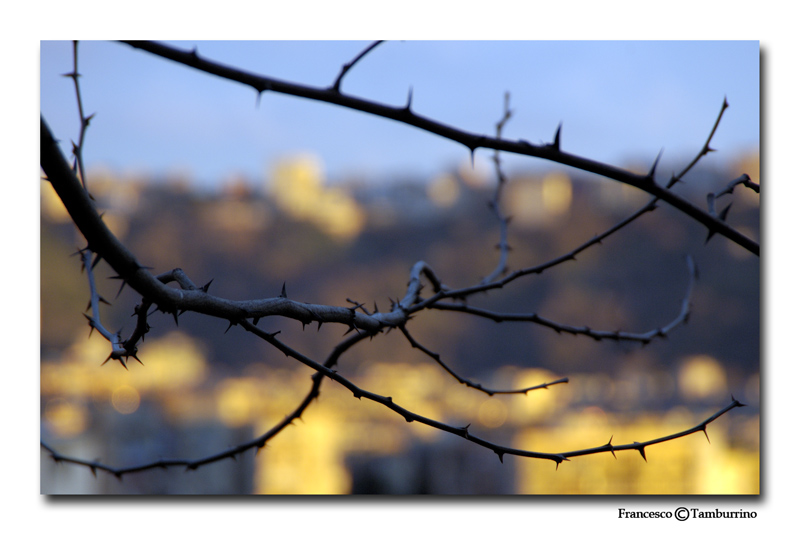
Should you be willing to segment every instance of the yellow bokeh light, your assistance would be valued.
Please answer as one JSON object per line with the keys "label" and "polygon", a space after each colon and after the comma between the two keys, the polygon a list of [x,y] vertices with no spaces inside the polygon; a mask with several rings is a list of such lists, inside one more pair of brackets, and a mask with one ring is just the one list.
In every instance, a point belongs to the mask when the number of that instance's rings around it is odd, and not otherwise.
{"label": "yellow bokeh light", "polygon": [[559,221],[560,217],[567,214],[572,202],[572,184],[570,179],[565,173],[551,173],[541,178],[527,178],[511,181],[508,185],[508,192],[504,197],[505,211],[514,217],[515,222],[530,226],[545,226],[554,224]]}
{"label": "yellow bokeh light", "polygon": [[453,206],[458,199],[460,192],[460,187],[456,178],[450,174],[441,174],[428,184],[427,190],[427,194],[430,200],[436,205],[443,208],[447,208]]}
{"label": "yellow bokeh light", "polygon": [[217,413],[221,421],[226,425],[230,427],[238,427],[246,424],[251,420],[253,412],[258,395],[258,391],[255,385],[249,380],[245,378],[241,379],[230,378],[223,381],[216,390],[217,408]]}
{"label": "yellow bokeh light", "polygon": [[[560,386],[553,386],[544,391],[533,391],[521,396],[513,396],[509,401],[511,414],[517,424],[525,425],[545,419],[564,405],[571,394],[569,390]],[[558,379],[553,373],[543,369],[533,368],[521,370],[515,378],[514,385],[515,389],[527,388],[549,382]]]}
{"label": "yellow bokeh light", "polygon": [[41,180],[41,212],[43,216],[56,223],[65,223],[71,221],[69,214],[58,196],[48,181]]}
{"label": "yellow bokeh light", "polygon": [[137,411],[140,404],[140,396],[138,391],[132,387],[127,385],[122,385],[116,388],[115,388],[111,395],[111,401],[112,405],[116,411],[122,414],[131,414]]}
{"label": "yellow bokeh light", "polygon": [[199,343],[181,332],[172,332],[163,337],[149,342],[140,352],[139,357],[147,368],[147,373],[136,374],[128,379],[132,385],[138,388],[165,388],[171,390],[190,387],[202,381],[206,374],[206,364],[203,350]]}
{"label": "yellow bokeh light", "polygon": [[547,212],[551,215],[559,215],[565,213],[568,209],[572,200],[572,186],[569,177],[563,173],[552,173],[545,176],[542,185],[542,197],[544,206]]}
{"label": "yellow bokeh light", "polygon": [[680,368],[678,381],[681,394],[685,397],[693,400],[713,398],[724,395],[727,390],[727,383],[725,370],[717,360],[707,355],[696,355],[686,360]]}
{"label": "yellow bokeh light", "polygon": [[334,238],[347,239],[354,237],[361,231],[365,223],[366,217],[362,208],[343,188],[329,188],[325,186],[322,166],[318,158],[311,155],[303,155],[280,162],[273,171],[270,192],[280,208],[296,219],[309,221]]}
{"label": "yellow bokeh light", "polygon": [[88,422],[88,417],[86,409],[83,405],[70,401],[58,398],[48,401],[45,407],[44,416],[45,423],[52,432],[58,436],[63,437],[71,437],[79,434],[85,430]]}
{"label": "yellow bokeh light", "polygon": [[481,424],[488,428],[496,428],[501,426],[505,423],[508,413],[506,406],[503,402],[498,399],[493,397],[488,399],[481,404],[478,411],[478,418]]}

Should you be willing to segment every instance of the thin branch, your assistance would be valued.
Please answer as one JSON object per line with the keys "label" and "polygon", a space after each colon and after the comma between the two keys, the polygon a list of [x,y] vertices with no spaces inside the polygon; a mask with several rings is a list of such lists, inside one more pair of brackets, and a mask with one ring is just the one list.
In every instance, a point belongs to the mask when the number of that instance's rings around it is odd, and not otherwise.
{"label": "thin branch", "polygon": [[505,394],[527,394],[527,392],[540,389],[546,389],[550,386],[558,384],[569,383],[568,378],[562,378],[551,382],[547,382],[539,385],[525,388],[510,390],[501,390],[485,388],[481,385],[459,375],[442,360],[439,354],[432,351],[415,340],[408,331],[405,326],[400,326],[399,329],[410,343],[412,347],[421,351],[432,358],[438,364],[450,375],[458,381],[459,383],[482,392],[490,396]]}
{"label": "thin branch", "polygon": [[564,457],[575,457],[588,455],[605,452],[610,452],[613,454],[617,451],[634,450],[638,451],[642,457],[646,460],[644,451],[645,447],[678,439],[696,433],[703,432],[708,439],[707,428],[709,424],[734,408],[747,406],[731,396],[731,403],[695,426],[686,430],[662,437],[642,442],[634,442],[629,444],[617,446],[613,446],[610,441],[605,445],[598,447],[579,450],[564,453]]}
{"label": "thin branch", "polygon": [[135,354],[129,355],[123,343],[120,342],[120,332],[112,332],[104,326],[100,318],[99,303],[107,301],[100,296],[97,290],[93,270],[100,257],[93,259],[93,254],[90,249],[86,248],[79,251],[81,257],[83,270],[86,272],[90,290],[90,301],[89,306],[92,312],[91,316],[85,313],[84,314],[89,323],[91,330],[90,334],[95,330],[111,343],[111,352],[103,363],[104,364],[110,360],[118,360],[123,367],[128,368],[122,359],[128,356],[132,356],[141,363]]}
{"label": "thin branch", "polygon": [[340,92],[340,85],[342,80],[347,72],[359,61],[364,57],[371,51],[379,45],[385,41],[382,40],[377,40],[370,45],[357,56],[350,62],[342,66],[342,70],[331,88],[332,91]]}
{"label": "thin branch", "polygon": [[[502,215],[500,206],[502,193],[507,180],[502,170],[500,151],[496,150],[493,157],[497,179],[497,184],[495,190],[493,199],[489,202],[489,207],[492,212],[498,221],[499,227],[500,240],[497,246],[500,252],[498,263],[495,269],[481,281],[482,284],[489,283],[506,272],[508,268],[507,262],[510,249],[507,236],[508,232],[508,224],[510,219]],[[503,115],[496,125],[496,137],[502,140],[502,131],[505,125],[512,117],[512,112],[509,107],[510,97],[510,93],[506,92],[504,98],[504,111]]]}
{"label": "thin branch", "polygon": [[[641,208],[623,220],[568,252],[560,256],[537,265],[512,272],[502,279],[491,282],[483,281],[477,285],[456,290],[452,290],[444,294],[435,296],[420,304],[419,309],[444,298],[462,299],[470,295],[500,288],[519,278],[532,274],[540,274],[563,263],[576,260],[577,255],[594,245],[601,243],[605,239],[630,224],[643,215],[656,209],[659,198],[655,197]],[[709,148],[710,142],[728,105],[726,100],[722,106],[711,131],[703,147],[695,158],[674,178],[669,183],[666,187],[671,188],[697,164],[701,157],[714,150]],[[735,182],[740,181],[745,182],[742,176]],[[732,183],[728,188],[732,188],[736,184]],[[719,195],[728,190],[723,190]]]}
{"label": "thin branch", "polygon": [[749,175],[745,173],[738,178],[732,181],[722,190],[715,194],[715,198],[719,198],[727,194],[732,194],[736,186],[742,185],[752,190],[757,193],[760,193],[760,185],[752,180]]}
{"label": "thin branch", "polygon": [[121,41],[130,46],[214,75],[251,86],[258,92],[271,91],[329,103],[339,106],[361,111],[419,128],[428,132],[464,145],[472,154],[478,147],[535,157],[559,163],[618,181],[640,189],[668,203],[711,230],[724,236],[756,255],[760,252],[759,244],[685,199],[656,183],[650,174],[642,175],[562,151],[559,143],[535,145],[525,140],[514,141],[487,137],[467,132],[416,114],[408,106],[394,107],[342,94],[330,88],[317,88],[257,75],[201,58],[196,51],[184,52],[159,43],[139,41]]}
{"label": "thin branch", "polygon": [[715,150],[710,147],[711,141],[721,121],[723,115],[725,111],[729,106],[726,98],[724,98],[721,109],[713,126],[703,146],[700,151],[690,163],[677,175],[673,176],[668,183],[667,188],[670,188],[677,183],[706,155]]}
{"label": "thin branch", "polygon": [[79,81],[80,74],[78,68],[78,47],[79,41],[75,40],[73,43],[73,71],[62,76],[73,78],[80,121],[80,125],[79,139],[77,144],[73,143],[73,152],[75,159],[77,170],[79,174],[82,185],[86,189],[86,175],[83,160],[83,149],[85,134],[90,122],[94,115],[87,117],[84,114]]}
{"label": "thin branch", "polygon": [[418,305],[433,309],[460,312],[490,319],[496,322],[529,322],[547,327],[559,333],[565,333],[586,336],[598,341],[605,339],[620,341],[634,341],[646,344],[657,338],[663,338],[672,330],[679,325],[688,321],[691,307],[691,299],[697,274],[696,267],[692,258],[687,255],[687,263],[690,275],[686,293],[682,301],[680,311],[677,317],[663,327],[643,333],[630,333],[617,330],[616,331],[598,330],[586,326],[580,327],[563,324],[544,318],[536,313],[502,313],[479,308],[462,303],[423,302]]}
{"label": "thin branch", "polygon": [[[731,410],[744,405],[731,396],[731,403],[695,426],[680,432],[642,442],[637,442],[621,445],[612,445],[610,441],[602,446],[559,453],[548,453],[512,448],[493,443],[470,433],[469,426],[456,427],[423,417],[408,410],[393,402],[391,397],[380,396],[361,389],[349,381],[319,365],[321,373],[338,382],[353,392],[358,399],[366,398],[385,406],[400,415],[408,422],[418,422],[458,436],[494,452],[502,462],[505,454],[516,456],[554,461],[557,467],[562,462],[574,457],[610,452],[615,456],[617,451],[636,450],[646,460],[645,447],[678,439],[701,431],[707,436],[707,425]],[[97,470],[107,471],[119,478],[125,473],[144,471],[155,468],[166,468],[172,466],[186,466],[189,470],[226,458],[233,458],[242,451],[256,447],[263,447],[260,441],[256,439],[231,450],[227,450],[216,455],[194,461],[180,460],[164,460],[128,468],[114,468],[98,462],[90,462],[61,455],[53,448],[40,441],[41,447],[47,450],[55,462],[64,462],[89,467],[95,475]],[[282,424],[291,417],[287,417]]]}

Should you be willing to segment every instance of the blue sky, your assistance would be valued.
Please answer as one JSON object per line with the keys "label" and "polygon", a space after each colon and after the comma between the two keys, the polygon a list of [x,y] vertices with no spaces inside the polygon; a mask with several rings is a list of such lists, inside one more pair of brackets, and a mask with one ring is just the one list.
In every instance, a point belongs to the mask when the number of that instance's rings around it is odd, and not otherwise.
{"label": "blue sky", "polygon": [[[559,123],[563,122],[561,144],[565,151],[623,166],[636,159],[650,163],[663,148],[666,175],[700,149],[726,96],[730,104],[712,144],[720,158],[732,158],[759,145],[759,43],[755,41],[396,41],[382,43],[348,73],[341,88],[346,93],[392,105],[404,105],[409,89],[413,87],[413,108],[420,114],[472,132],[494,135],[494,125],[501,116],[504,93],[509,90],[514,117],[505,130],[506,138],[523,138],[535,143],[550,141]],[[319,156],[328,178],[357,177],[371,181],[401,176],[428,177],[468,160],[464,147],[408,126],[329,105],[271,93],[264,94],[258,107],[253,89],[207,75],[114,42],[83,41],[78,52],[85,113],[96,113],[86,138],[85,159],[88,168],[100,164],[118,171],[189,175],[198,186],[211,187],[235,172],[260,181],[280,157],[310,153]],[[369,41],[240,41],[194,42],[172,42],[185,50],[196,45],[201,55],[251,72],[318,87],[330,86],[343,66],[368,45]],[[68,41],[41,42],[41,110],[67,153],[78,134],[77,112],[71,79],[60,76],[72,69],[72,44]],[[530,159],[508,155],[505,160],[509,170],[537,164]],[[477,152],[477,166],[488,166],[490,151]]]}

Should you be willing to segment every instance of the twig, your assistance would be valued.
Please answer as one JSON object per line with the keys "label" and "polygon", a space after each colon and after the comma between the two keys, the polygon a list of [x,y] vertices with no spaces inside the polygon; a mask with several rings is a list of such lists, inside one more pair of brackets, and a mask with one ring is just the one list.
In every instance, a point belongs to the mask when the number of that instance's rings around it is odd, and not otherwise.
{"label": "twig", "polygon": [[[498,248],[500,252],[497,266],[491,273],[482,279],[481,284],[487,284],[508,271],[507,270],[508,253],[511,249],[508,243],[508,225],[510,218],[502,216],[500,205],[502,193],[507,180],[502,170],[500,151],[496,150],[493,157],[497,179],[497,184],[495,190],[493,199],[489,202],[489,207],[492,212],[498,221],[500,238]],[[503,115],[496,125],[496,137],[502,140],[502,131],[505,125],[512,117],[512,112],[509,107],[510,97],[510,93],[506,92],[504,98],[504,110]]]}
{"label": "twig", "polygon": [[[657,338],[663,338],[672,330],[680,324],[688,321],[691,306],[690,304],[697,272],[693,259],[687,255],[687,263],[690,273],[688,286],[678,316],[665,326],[643,333],[631,333],[619,331],[605,331],[593,329],[587,326],[581,327],[572,326],[555,322],[542,317],[536,313],[502,313],[479,308],[462,303],[444,303],[436,301],[432,302],[426,301],[418,305],[433,309],[460,312],[482,317],[498,322],[530,322],[547,327],[559,333],[566,333],[586,336],[598,341],[605,339],[620,341],[634,341],[646,344]],[[457,291],[455,295],[461,295]]]}
{"label": "twig", "polygon": [[519,389],[509,390],[502,390],[485,388],[481,385],[459,375],[442,360],[439,354],[430,350],[415,340],[408,331],[405,326],[400,326],[399,329],[410,343],[412,347],[421,351],[432,358],[438,364],[450,375],[458,381],[459,383],[482,392],[490,396],[505,394],[527,394],[527,392],[539,389],[546,389],[550,386],[558,384],[568,383],[568,378],[564,378],[534,386]]}
{"label": "twig", "polygon": [[[731,410],[744,405],[731,396],[731,403],[695,426],[680,432],[642,442],[636,442],[620,445],[612,445],[610,441],[602,446],[558,453],[548,453],[512,448],[493,443],[470,433],[469,425],[457,427],[426,418],[410,411],[393,402],[391,397],[380,396],[364,390],[338,375],[318,365],[323,374],[346,387],[359,399],[365,398],[385,406],[400,415],[408,422],[418,422],[458,436],[494,452],[502,463],[506,454],[516,456],[554,461],[557,468],[560,463],[575,457],[611,452],[615,458],[618,451],[637,450],[646,461],[645,448],[654,445],[678,439],[691,434],[703,432],[708,439],[707,427],[710,423]],[[193,461],[183,460],[164,460],[127,468],[114,468],[98,462],[91,462],[60,455],[56,450],[41,441],[41,447],[47,450],[55,461],[87,466],[96,474],[97,470],[106,471],[119,478],[126,473],[143,471],[155,468],[166,468],[172,466],[185,466],[190,470],[226,458],[233,458],[242,451],[263,446],[258,438],[236,448],[205,458]],[[287,417],[282,423],[287,425],[296,417]],[[315,394],[309,401],[314,400]]]}
{"label": "twig", "polygon": [[332,91],[340,92],[340,85],[342,80],[347,72],[359,61],[371,51],[383,42],[382,40],[377,40],[370,45],[357,56],[350,62],[342,66],[342,70],[331,88]]}
{"label": "twig", "polygon": [[715,198],[719,198],[727,194],[732,194],[735,187],[739,185],[743,185],[757,193],[760,193],[760,185],[757,183],[752,181],[749,175],[745,173],[738,178],[732,181],[722,190],[715,194]]}
{"label": "twig", "polygon": [[120,331],[113,333],[104,326],[100,319],[99,302],[109,303],[99,295],[97,290],[94,277],[93,269],[100,257],[99,254],[95,260],[92,252],[88,247],[79,251],[82,262],[82,268],[86,271],[90,289],[90,301],[89,306],[92,312],[91,316],[85,313],[83,314],[89,323],[91,329],[90,334],[95,330],[111,343],[111,352],[103,363],[104,364],[110,360],[118,360],[123,367],[128,368],[122,359],[128,356],[132,356],[141,363],[135,354],[129,354],[123,343],[120,342]]}
{"label": "twig", "polygon": [[82,154],[85,134],[91,120],[95,114],[85,117],[80,90],[78,64],[78,45],[79,41],[75,40],[73,43],[73,71],[62,76],[73,78],[80,121],[80,125],[79,139],[77,144],[73,143],[73,153],[75,157],[76,165],[83,187],[86,188],[86,177]]}

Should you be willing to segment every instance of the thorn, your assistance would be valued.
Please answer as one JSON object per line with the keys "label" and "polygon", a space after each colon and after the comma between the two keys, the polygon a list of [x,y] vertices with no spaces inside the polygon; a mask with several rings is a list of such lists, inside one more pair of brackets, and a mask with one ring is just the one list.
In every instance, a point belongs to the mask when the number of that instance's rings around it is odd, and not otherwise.
{"label": "thorn", "polygon": [[719,219],[723,221],[725,221],[727,217],[728,212],[732,205],[732,201],[730,204],[723,209],[719,215]]}
{"label": "thorn", "polygon": [[645,461],[647,461],[645,453],[644,446],[638,444],[641,444],[639,443],[634,441],[633,443],[634,445],[638,445],[640,446],[636,447],[637,451],[638,451]]}
{"label": "thorn", "polygon": [[213,281],[213,277],[209,282],[204,285],[201,289],[204,293],[207,293],[210,286]]}
{"label": "thorn", "polygon": [[704,434],[707,439],[707,440],[710,445],[710,439],[707,433],[707,431],[706,426],[703,426],[702,430]]}
{"label": "thorn", "polygon": [[616,460],[616,455],[613,447],[611,443],[613,438],[613,434],[606,445],[609,447],[610,451]]}
{"label": "thorn", "polygon": [[663,153],[663,147],[659,152],[649,172],[648,171],[647,179],[650,181],[654,181],[656,169],[660,159]]}
{"label": "thorn", "polygon": [[85,313],[83,313],[83,314],[88,321],[91,329],[89,335],[90,337],[93,332],[95,327],[93,318]]}
{"label": "thorn", "polygon": [[504,453],[499,451],[494,452],[497,454],[502,465],[503,462],[503,459]]}
{"label": "thorn", "polygon": [[286,289],[286,285],[284,281],[281,292],[282,293],[278,296],[281,298],[286,298],[287,296]]}
{"label": "thorn", "polygon": [[731,395],[731,399],[733,403],[734,403],[736,407],[744,407],[748,405],[742,403],[737,400]]}
{"label": "thorn", "polygon": [[115,299],[119,297],[126,284],[126,281],[123,279],[120,287],[115,297]]}
{"label": "thorn", "polygon": [[172,314],[174,318],[177,327],[178,325],[178,314],[179,316],[177,309],[176,309],[172,311]]}
{"label": "thorn", "polygon": [[556,131],[553,143],[549,145],[549,146],[557,151],[560,151],[560,134],[562,126],[562,123],[559,123],[559,125]]}
{"label": "thorn", "polygon": [[410,86],[409,89],[407,98],[407,102],[405,108],[406,111],[410,113],[411,111],[411,107],[413,95],[413,86]]}
{"label": "thorn", "polygon": [[229,320],[229,325],[226,329],[224,334],[226,334],[230,329],[232,327],[237,324],[235,321],[231,320]]}

